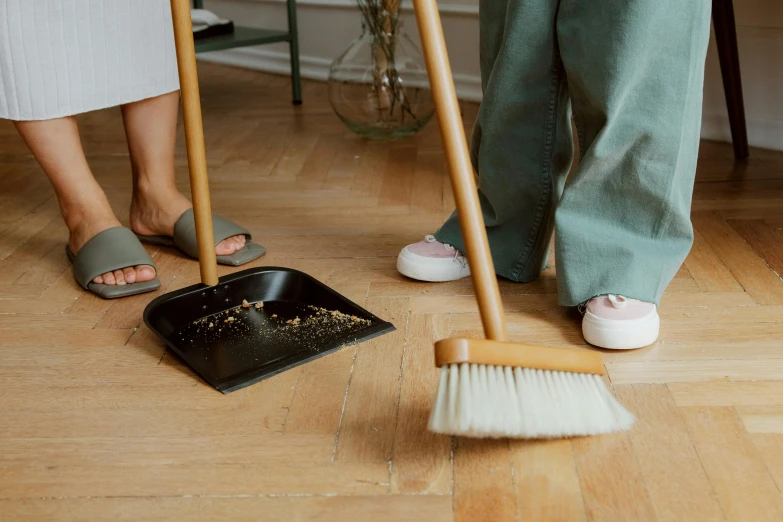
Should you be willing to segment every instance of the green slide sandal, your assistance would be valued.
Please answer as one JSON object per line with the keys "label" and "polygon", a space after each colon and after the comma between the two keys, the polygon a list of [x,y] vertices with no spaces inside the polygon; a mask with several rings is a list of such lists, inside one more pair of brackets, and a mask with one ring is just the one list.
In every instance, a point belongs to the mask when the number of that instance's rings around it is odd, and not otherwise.
{"label": "green slide sandal", "polygon": [[[251,241],[252,237],[248,231],[236,224],[217,215],[212,215],[215,244],[233,236],[243,235],[247,238],[245,246],[241,249],[228,256],[217,256],[217,264],[229,266],[239,266],[252,261],[264,255],[267,251],[264,247]],[[191,209],[182,214],[175,224],[174,231],[174,237],[162,236],[150,236],[136,235],[143,242],[160,246],[174,247],[194,259],[198,259],[198,249],[194,215],[193,210]]]}
{"label": "green slide sandal", "polygon": [[66,252],[73,265],[74,276],[79,285],[91,292],[105,299],[111,299],[130,296],[153,291],[160,288],[161,284],[157,276],[150,281],[121,285],[110,285],[94,283],[93,279],[102,274],[128,267],[143,265],[156,266],[133,232],[125,227],[113,227],[98,234],[91,239],[74,255],[66,244]]}

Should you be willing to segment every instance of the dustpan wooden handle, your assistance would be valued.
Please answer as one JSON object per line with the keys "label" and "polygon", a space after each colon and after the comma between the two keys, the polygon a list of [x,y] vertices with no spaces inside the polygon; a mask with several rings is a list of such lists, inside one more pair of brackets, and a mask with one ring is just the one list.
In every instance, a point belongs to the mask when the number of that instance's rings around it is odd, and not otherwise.
{"label": "dustpan wooden handle", "polygon": [[465,135],[453,81],[440,19],[435,0],[414,0],[414,6],[428,72],[445,150],[461,228],[485,335],[490,340],[507,341],[507,334],[502,303],[490,251]]}
{"label": "dustpan wooden handle", "polygon": [[180,83],[191,190],[195,221],[202,283],[211,286],[218,285],[217,266],[208,179],[196,60],[191,18],[191,9],[189,0],[171,0],[171,7]]}

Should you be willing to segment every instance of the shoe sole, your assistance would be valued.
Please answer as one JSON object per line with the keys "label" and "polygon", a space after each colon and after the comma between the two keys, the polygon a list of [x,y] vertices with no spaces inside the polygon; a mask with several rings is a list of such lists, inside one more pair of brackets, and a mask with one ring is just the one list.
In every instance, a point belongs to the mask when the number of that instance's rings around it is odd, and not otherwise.
{"label": "shoe sole", "polygon": [[587,343],[600,348],[616,350],[629,350],[642,348],[655,343],[659,334],[660,320],[656,309],[643,318],[632,320],[614,320],[601,318],[588,311],[583,318],[582,329],[584,338]]}
{"label": "shoe sole", "polygon": [[[455,281],[470,276],[470,270],[468,266],[463,267],[460,263],[454,261],[454,268],[445,269],[443,262],[446,258],[442,258],[432,259],[410,253],[407,249],[403,249],[398,256],[397,263],[397,269],[400,274],[415,280],[426,282],[444,282]],[[453,263],[453,260],[449,259],[447,260]]]}

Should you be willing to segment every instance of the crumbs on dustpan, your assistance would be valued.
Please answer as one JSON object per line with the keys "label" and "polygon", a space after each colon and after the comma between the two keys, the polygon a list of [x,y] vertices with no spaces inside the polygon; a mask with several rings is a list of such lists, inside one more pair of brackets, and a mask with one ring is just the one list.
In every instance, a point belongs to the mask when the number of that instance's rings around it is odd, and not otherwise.
{"label": "crumbs on dustpan", "polygon": [[320,307],[283,302],[272,302],[266,309],[263,302],[253,303],[244,298],[240,307],[234,308],[197,320],[193,324],[198,334],[202,325],[208,326],[208,331],[214,332],[210,337],[225,330],[228,335],[285,335],[287,331],[296,338],[307,344],[310,339],[348,332],[372,324],[371,320]]}

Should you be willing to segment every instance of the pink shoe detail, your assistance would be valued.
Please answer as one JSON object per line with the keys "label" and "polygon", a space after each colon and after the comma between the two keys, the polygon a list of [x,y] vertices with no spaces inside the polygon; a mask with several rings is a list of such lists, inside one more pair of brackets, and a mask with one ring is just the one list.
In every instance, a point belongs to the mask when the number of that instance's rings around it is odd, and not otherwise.
{"label": "pink shoe detail", "polygon": [[591,313],[602,318],[612,320],[629,320],[642,318],[647,315],[655,309],[655,305],[645,302],[633,299],[629,299],[622,296],[609,295],[591,299],[587,305],[587,310]]}
{"label": "pink shoe detail", "polygon": [[430,235],[426,236],[425,240],[408,246],[407,248],[413,253],[420,256],[431,258],[453,258],[457,252],[455,248],[450,245],[438,242],[433,236]]}

